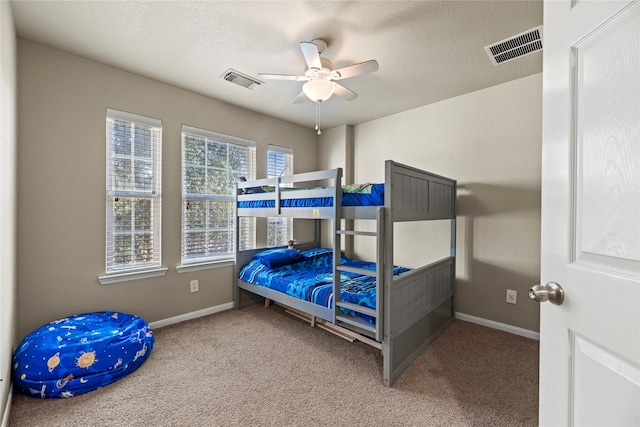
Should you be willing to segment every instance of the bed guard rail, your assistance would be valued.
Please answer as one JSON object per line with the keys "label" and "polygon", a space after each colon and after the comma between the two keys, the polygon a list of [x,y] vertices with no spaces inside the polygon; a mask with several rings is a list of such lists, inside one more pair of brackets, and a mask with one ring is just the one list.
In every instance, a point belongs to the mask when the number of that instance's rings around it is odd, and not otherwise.
{"label": "bed guard rail", "polygon": [[[282,215],[282,199],[297,199],[331,197],[335,200],[342,196],[342,168],[336,168],[327,170],[302,173],[291,175],[253,180],[240,181],[236,182],[236,194],[237,202],[248,201],[273,201],[275,208],[269,208],[269,214]],[[263,216],[259,211],[248,208],[245,216]],[[321,188],[317,185],[329,185]],[[305,217],[304,213],[300,216]]]}

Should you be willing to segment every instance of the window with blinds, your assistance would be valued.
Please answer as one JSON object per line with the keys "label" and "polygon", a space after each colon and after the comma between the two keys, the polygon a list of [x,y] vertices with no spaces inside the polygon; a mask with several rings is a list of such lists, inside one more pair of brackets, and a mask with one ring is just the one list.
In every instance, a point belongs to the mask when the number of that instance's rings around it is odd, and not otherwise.
{"label": "window with blinds", "polygon": [[[235,234],[234,197],[235,185],[239,178],[255,179],[255,142],[235,137],[183,125],[182,131],[182,265],[234,258],[235,252]],[[239,249],[255,248],[255,218],[242,218],[239,225]]]}
{"label": "window with blinds", "polygon": [[106,129],[106,209],[106,274],[159,267],[161,262],[161,134],[162,122],[159,120],[107,108]]}
{"label": "window with blinds", "polygon": [[[269,145],[267,156],[267,174],[269,178],[293,174],[293,151],[292,149]],[[293,239],[293,218],[269,217],[267,229],[267,245],[270,247],[287,245],[289,240]]]}

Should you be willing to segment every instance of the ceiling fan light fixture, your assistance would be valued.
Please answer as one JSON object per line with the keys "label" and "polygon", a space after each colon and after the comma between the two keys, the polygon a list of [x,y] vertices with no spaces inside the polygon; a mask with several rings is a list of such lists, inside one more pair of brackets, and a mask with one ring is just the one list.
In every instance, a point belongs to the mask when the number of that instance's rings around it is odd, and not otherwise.
{"label": "ceiling fan light fixture", "polygon": [[320,79],[315,79],[307,82],[303,85],[302,89],[306,96],[311,100],[318,103],[325,101],[332,96],[334,92],[336,87],[336,83],[328,80]]}

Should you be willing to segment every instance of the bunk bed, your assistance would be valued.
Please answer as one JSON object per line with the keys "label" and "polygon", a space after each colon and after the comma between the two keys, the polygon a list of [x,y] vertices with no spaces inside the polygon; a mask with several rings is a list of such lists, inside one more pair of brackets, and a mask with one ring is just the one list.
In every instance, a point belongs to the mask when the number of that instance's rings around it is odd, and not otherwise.
{"label": "bunk bed", "polygon": [[[378,185],[380,200],[367,200],[364,207],[352,193],[343,193],[341,168],[251,181],[238,182],[236,188],[236,220],[246,217],[285,217],[322,220],[329,218],[333,243],[331,253],[332,260],[330,268],[332,293],[329,304],[321,304],[298,298],[260,284],[250,283],[242,270],[257,259],[269,248],[236,251],[236,266],[235,307],[239,309],[241,289],[290,308],[294,314],[306,313],[313,326],[316,320],[346,331],[362,341],[381,349],[383,356],[383,381],[386,386],[391,386],[393,382],[412,362],[453,321],[453,295],[455,272],[456,219],[455,215],[456,181],[392,161],[385,161],[385,182]],[[394,265],[393,253],[394,243],[394,222],[425,221],[449,220],[451,225],[449,256],[408,271]],[[372,267],[352,263],[340,250],[344,236],[368,236],[375,240],[375,260]],[[340,288],[345,276],[370,276],[375,284],[373,289],[374,303],[368,307],[344,299],[344,290]],[[350,227],[343,227],[343,220],[372,220],[375,224],[375,231],[357,231]],[[320,221],[316,221],[316,236],[314,242],[296,244],[296,248],[304,253],[320,247]]]}

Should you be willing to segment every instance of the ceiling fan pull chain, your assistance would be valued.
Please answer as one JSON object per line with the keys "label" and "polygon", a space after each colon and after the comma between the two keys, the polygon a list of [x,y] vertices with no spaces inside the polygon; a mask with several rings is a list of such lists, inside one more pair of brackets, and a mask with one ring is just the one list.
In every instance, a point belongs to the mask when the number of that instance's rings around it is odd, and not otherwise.
{"label": "ceiling fan pull chain", "polygon": [[316,102],[316,123],[315,130],[317,130],[317,134],[319,135],[321,134],[320,125],[320,115],[319,113],[320,103]]}

